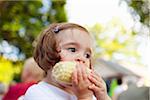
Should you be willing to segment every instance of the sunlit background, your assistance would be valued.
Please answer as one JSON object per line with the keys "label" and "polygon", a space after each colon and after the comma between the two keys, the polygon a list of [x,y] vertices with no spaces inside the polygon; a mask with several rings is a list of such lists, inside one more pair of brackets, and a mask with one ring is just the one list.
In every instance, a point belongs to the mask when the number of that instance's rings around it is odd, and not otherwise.
{"label": "sunlit background", "polygon": [[139,78],[138,83],[146,86],[150,86],[150,60],[150,15],[149,13],[150,9],[150,1],[148,0],[92,0],[42,0],[38,1],[0,1],[0,38],[0,81],[8,86],[12,81],[19,82],[21,81],[20,78],[22,68],[24,60],[32,56],[33,49],[35,44],[33,42],[42,29],[51,23],[56,22],[71,22],[79,24],[85,26],[89,31],[91,33],[94,40],[94,54],[95,52],[94,58],[96,59],[95,68],[99,74],[103,76],[105,80],[112,78],[111,80],[117,78],[116,75],[134,76]]}
{"label": "sunlit background", "polygon": [[[145,27],[140,21],[140,17],[137,13],[132,15],[133,9],[129,7],[127,2],[122,0],[113,0],[113,2],[110,2],[110,0],[67,0],[66,10],[68,14],[68,21],[71,22],[79,23],[82,25],[92,27],[96,24],[98,24],[104,28],[104,32],[103,30],[98,36],[98,39],[104,39],[108,38],[108,41],[104,40],[105,43],[109,41],[114,42],[112,41],[118,40],[119,44],[130,42],[126,46],[123,51],[121,49],[119,52],[119,45],[113,48],[116,48],[118,52],[114,52],[110,58],[107,55],[107,54],[103,56],[102,54],[99,56],[106,60],[110,60],[112,61],[114,60],[121,65],[125,66],[128,69],[148,79],[148,85],[150,82],[150,77],[149,79],[150,73],[150,61],[149,63],[150,55],[150,39],[149,34],[150,36],[150,31],[149,27]],[[99,48],[96,48],[96,53],[100,52]],[[131,35],[132,31],[133,32],[137,33],[137,35]],[[108,43],[108,45],[113,47],[113,45]],[[110,49],[105,49],[111,52],[110,48],[108,47]],[[149,20],[147,20],[149,24],[147,25],[150,25]],[[150,14],[146,15],[150,17]],[[127,32],[125,33],[125,35],[123,31]],[[124,29],[122,31],[121,27],[122,28]],[[129,38],[130,36],[130,40],[128,40]],[[105,46],[104,46],[104,47],[108,48]]]}
{"label": "sunlit background", "polygon": [[[79,23],[83,25],[93,26],[94,25],[98,23],[104,25],[102,26],[106,26],[110,21],[115,20],[120,22],[115,24],[121,24],[127,30],[133,30],[133,28],[138,32],[140,32],[140,23],[138,23],[134,28],[134,26],[136,22],[134,21],[139,21],[140,19],[141,18],[134,19],[129,11],[127,3],[124,1],[117,0],[113,0],[113,2],[110,2],[110,0],[69,0],[67,1],[66,10],[68,14],[68,21],[71,22]],[[148,61],[150,57],[150,52],[147,52],[150,50],[149,37],[146,37],[149,35],[148,31],[149,30],[145,31],[145,35],[139,33],[135,38],[134,42],[136,42],[138,43],[136,51],[141,55],[141,62],[146,65],[148,66],[149,65],[150,67],[150,62]],[[117,32],[117,28],[116,30],[114,26],[113,28],[115,29],[112,29],[110,34],[109,35],[112,33],[112,35],[116,35],[117,34],[113,33],[114,31]],[[125,38],[126,37],[121,38],[123,42]],[[136,29],[136,27],[137,27],[139,28]],[[129,59],[128,57],[127,59]]]}

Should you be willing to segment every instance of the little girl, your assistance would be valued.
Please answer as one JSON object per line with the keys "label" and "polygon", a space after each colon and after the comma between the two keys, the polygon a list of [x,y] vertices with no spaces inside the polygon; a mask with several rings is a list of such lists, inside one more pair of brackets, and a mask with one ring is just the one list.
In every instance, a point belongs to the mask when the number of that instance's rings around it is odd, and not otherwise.
{"label": "little girl", "polygon": [[[34,58],[38,65],[46,72],[46,76],[43,80],[37,84],[30,87],[26,92],[24,100],[108,100],[110,99],[107,94],[105,84],[101,77],[96,74],[93,69],[93,66],[91,62],[92,56],[92,41],[89,32],[83,27],[79,25],[71,23],[54,23],[56,24],[51,24],[48,28],[43,31],[38,40],[35,50],[34,54]],[[59,82],[53,81],[52,72],[53,66],[60,61],[74,61],[78,64],[76,64],[76,68],[73,72],[72,77],[72,85],[66,85],[62,84]],[[88,76],[85,71],[85,70],[86,66],[92,70],[90,74]]]}

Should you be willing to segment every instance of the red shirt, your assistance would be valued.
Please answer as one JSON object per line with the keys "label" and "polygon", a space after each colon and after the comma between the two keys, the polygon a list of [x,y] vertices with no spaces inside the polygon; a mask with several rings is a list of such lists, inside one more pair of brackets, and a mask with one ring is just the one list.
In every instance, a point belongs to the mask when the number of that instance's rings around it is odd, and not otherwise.
{"label": "red shirt", "polygon": [[25,83],[21,82],[23,83],[17,83],[16,85],[10,86],[8,91],[4,97],[3,100],[16,100],[21,96],[25,94],[27,90],[31,85],[35,84],[35,82]]}

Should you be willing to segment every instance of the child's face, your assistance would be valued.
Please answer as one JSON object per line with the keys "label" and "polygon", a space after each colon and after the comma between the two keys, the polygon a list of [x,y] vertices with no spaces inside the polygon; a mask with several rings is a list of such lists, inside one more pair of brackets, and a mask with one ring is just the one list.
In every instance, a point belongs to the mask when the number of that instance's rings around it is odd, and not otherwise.
{"label": "child's face", "polygon": [[84,64],[88,66],[89,68],[90,66],[90,61],[92,54],[92,43],[90,35],[84,31],[77,29],[70,29],[61,31],[60,32],[58,35],[59,47],[57,47],[61,50],[60,54],[62,62],[63,61],[76,61]]}

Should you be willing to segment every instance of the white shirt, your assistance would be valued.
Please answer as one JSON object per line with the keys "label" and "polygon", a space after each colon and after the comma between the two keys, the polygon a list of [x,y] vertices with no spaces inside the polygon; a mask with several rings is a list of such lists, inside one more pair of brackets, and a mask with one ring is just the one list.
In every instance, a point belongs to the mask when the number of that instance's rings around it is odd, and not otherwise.
{"label": "white shirt", "polygon": [[122,84],[122,85],[117,86],[114,91],[114,94],[117,95],[118,95],[125,91],[128,87],[126,85]]}
{"label": "white shirt", "polygon": [[[77,100],[77,97],[74,95],[72,95],[64,91],[59,88],[47,83],[43,81],[30,87],[25,94],[24,99],[25,100]],[[96,100],[95,96],[94,98],[93,96],[93,100]]]}

